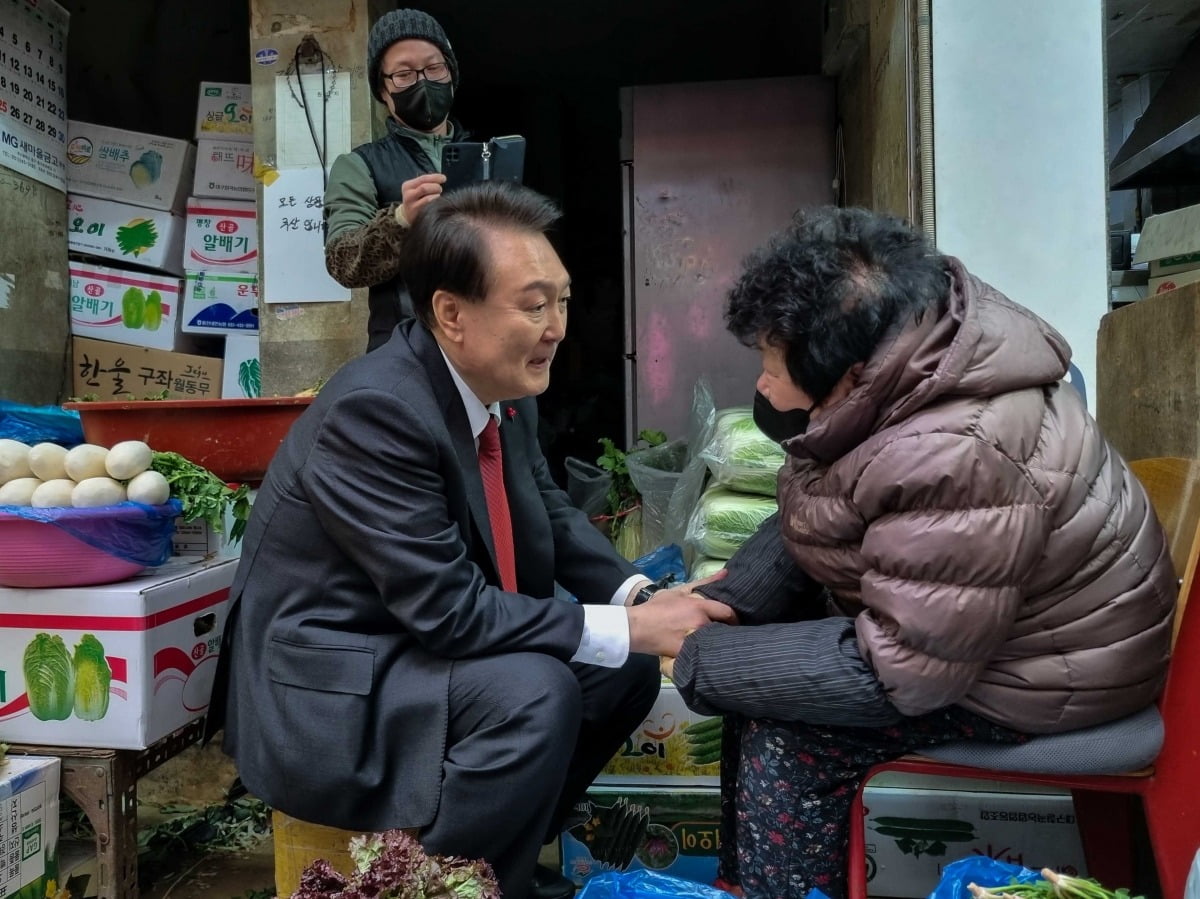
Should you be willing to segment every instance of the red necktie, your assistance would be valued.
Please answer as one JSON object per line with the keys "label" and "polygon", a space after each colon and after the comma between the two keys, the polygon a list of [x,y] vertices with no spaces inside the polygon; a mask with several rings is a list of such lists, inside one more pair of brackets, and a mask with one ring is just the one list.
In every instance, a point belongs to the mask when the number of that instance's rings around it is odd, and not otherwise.
{"label": "red necktie", "polygon": [[511,519],[504,482],[501,449],[496,418],[489,416],[488,424],[480,435],[478,451],[480,470],[483,481],[502,588],[514,593],[517,588],[514,542]]}

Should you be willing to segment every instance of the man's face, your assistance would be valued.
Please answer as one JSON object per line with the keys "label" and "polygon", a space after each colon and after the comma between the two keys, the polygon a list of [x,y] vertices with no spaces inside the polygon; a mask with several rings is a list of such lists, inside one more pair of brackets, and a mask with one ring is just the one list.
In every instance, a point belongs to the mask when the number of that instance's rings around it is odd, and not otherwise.
{"label": "man's face", "polygon": [[[406,39],[394,43],[385,51],[380,61],[380,83],[377,88],[380,97],[387,107],[390,115],[399,120],[391,94],[401,92],[406,88],[392,84],[388,77],[397,73],[417,71],[431,65],[445,62],[445,57],[437,46],[427,41],[419,39]],[[447,82],[450,78],[448,73],[444,78]]]}
{"label": "man's face", "polygon": [[550,367],[559,343],[565,336],[570,277],[546,236],[512,229],[485,229],[484,236],[490,258],[489,289],[483,302],[459,302],[459,327],[453,331],[453,345],[446,351],[465,380],[483,404],[541,394],[549,387]]}

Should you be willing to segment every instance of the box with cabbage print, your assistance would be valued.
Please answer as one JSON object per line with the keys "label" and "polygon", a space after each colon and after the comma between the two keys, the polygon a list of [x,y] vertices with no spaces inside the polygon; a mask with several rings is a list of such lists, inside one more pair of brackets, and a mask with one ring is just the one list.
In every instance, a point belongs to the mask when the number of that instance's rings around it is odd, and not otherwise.
{"label": "box with cabbage print", "polygon": [[72,334],[78,337],[98,339],[129,345],[170,351],[180,349],[180,279],[163,275],[71,262],[69,266],[70,286],[70,324]]}
{"label": "box with cabbage print", "polygon": [[76,588],[0,589],[0,733],[6,741],[92,748],[143,749],[203,714],[208,708],[236,558],[208,562],[177,558],[143,575],[114,584]]}

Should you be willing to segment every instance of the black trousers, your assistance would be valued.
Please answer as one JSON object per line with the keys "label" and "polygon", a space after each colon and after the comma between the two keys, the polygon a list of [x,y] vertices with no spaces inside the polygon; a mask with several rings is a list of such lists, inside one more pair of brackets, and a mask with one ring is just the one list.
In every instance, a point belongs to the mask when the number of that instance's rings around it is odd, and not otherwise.
{"label": "black trousers", "polygon": [[433,822],[419,836],[429,853],[486,859],[494,867],[504,899],[525,899],[541,846],[557,835],[568,811],[650,710],[660,687],[657,657],[633,654],[621,669],[562,662],[544,654],[524,653],[455,661],[451,676],[449,703],[450,711],[439,809]]}

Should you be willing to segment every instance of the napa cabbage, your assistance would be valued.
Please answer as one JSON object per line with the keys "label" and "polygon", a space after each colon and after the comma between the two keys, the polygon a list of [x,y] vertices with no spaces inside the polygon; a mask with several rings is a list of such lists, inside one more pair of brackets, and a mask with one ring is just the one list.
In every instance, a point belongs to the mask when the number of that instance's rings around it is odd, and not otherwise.
{"label": "napa cabbage", "polygon": [[82,720],[94,721],[103,718],[109,707],[109,689],[112,673],[104,654],[103,646],[93,634],[84,634],[76,646],[72,663],[74,682],[73,704],[75,715]]}
{"label": "napa cabbage", "polygon": [[39,721],[63,720],[69,717],[72,711],[74,698],[74,675],[70,656],[61,636],[42,632],[37,634],[27,646],[23,655],[23,671],[30,711]]}
{"label": "napa cabbage", "polygon": [[737,491],[775,497],[778,472],[786,457],[781,445],[762,432],[754,422],[752,409],[748,406],[737,406],[720,410],[715,417],[713,435],[701,453],[716,482]]}

